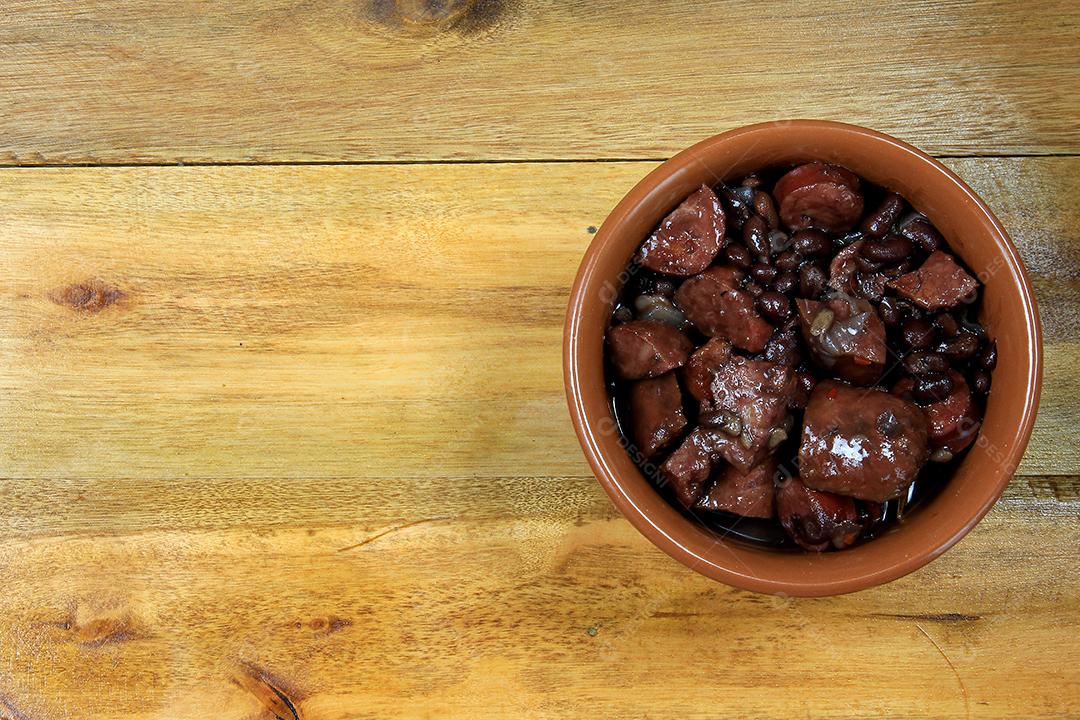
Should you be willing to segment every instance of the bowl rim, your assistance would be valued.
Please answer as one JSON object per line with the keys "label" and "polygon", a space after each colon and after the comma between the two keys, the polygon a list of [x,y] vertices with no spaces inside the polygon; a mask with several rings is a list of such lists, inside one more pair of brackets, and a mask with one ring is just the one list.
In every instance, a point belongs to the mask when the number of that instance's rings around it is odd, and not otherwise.
{"label": "bowl rim", "polygon": [[[592,239],[576,275],[569,298],[564,327],[563,357],[564,383],[572,424],[591,469],[610,499],[635,528],[666,553],[692,569],[711,578],[742,589],[781,595],[824,596],[857,591],[895,580],[927,564],[953,546],[985,516],[1009,483],[1028,443],[1034,425],[1041,389],[1043,363],[1042,330],[1032,285],[1020,256],[1007,231],[983,200],[954,172],[926,153],[889,135],[861,126],[825,120],[794,119],[757,123],[725,131],[692,145],[656,167],[632,187],[609,214]],[[857,576],[824,582],[805,577],[780,579],[763,577],[728,566],[693,550],[638,505],[624,487],[612,465],[613,459],[598,438],[595,426],[602,418],[589,417],[581,386],[581,368],[586,350],[579,341],[582,310],[592,295],[594,276],[606,245],[617,236],[617,229],[648,194],[684,168],[718,147],[744,135],[793,129],[857,135],[875,142],[885,142],[943,178],[975,208],[989,226],[997,250],[1003,258],[1022,299],[1021,313],[1029,340],[1027,382],[1014,441],[1000,463],[1012,470],[1002,472],[983,500],[966,519],[927,550],[906,554],[896,562]],[[716,546],[729,546],[732,541],[716,538]],[[734,541],[744,551],[748,545]]]}

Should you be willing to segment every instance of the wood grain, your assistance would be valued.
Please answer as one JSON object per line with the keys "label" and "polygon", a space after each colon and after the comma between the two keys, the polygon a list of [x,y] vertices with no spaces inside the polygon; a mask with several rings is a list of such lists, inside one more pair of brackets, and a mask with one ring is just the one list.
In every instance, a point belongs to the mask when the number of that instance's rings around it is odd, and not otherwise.
{"label": "wood grain", "polygon": [[478,159],[661,158],[723,129],[779,117],[812,117],[850,121],[893,133],[934,153],[974,155],[1080,152],[1076,109],[1080,101],[1080,6],[1068,0],[945,2],[914,0],[875,4],[775,2],[750,5],[721,2],[626,3],[621,0],[569,3],[550,0],[240,0],[228,3],[180,0],[165,7],[147,0],[83,0],[75,10],[67,0],[7,0],[0,31],[0,162],[16,164]]}
{"label": "wood grain", "polygon": [[[567,419],[560,367],[561,328],[568,289],[590,235],[586,233],[651,164],[592,164],[353,167],[42,169],[5,171],[0,196],[5,232],[0,242],[0,335],[4,340],[0,380],[0,418],[7,429],[0,460],[11,477],[383,477],[388,471],[407,477],[588,475]],[[1076,384],[1077,254],[1077,159],[969,160],[955,163],[1013,229],[1037,283],[1047,329],[1046,399],[1021,473],[1078,474]]]}
{"label": "wood grain", "polygon": [[852,596],[821,600],[772,599],[713,584],[666,558],[620,518],[590,476],[570,429],[562,393],[560,342],[565,297],[592,227],[653,163],[478,164],[414,166],[0,169],[0,568],[8,590],[0,599],[0,718],[237,718],[574,717],[593,707],[598,716],[631,717],[1075,717],[1080,699],[1074,631],[1080,605],[1080,446],[1077,436],[1080,157],[950,160],[1012,231],[1035,280],[1046,329],[1048,363],[1038,425],[1018,476],[984,522],[945,556],[908,578]]}

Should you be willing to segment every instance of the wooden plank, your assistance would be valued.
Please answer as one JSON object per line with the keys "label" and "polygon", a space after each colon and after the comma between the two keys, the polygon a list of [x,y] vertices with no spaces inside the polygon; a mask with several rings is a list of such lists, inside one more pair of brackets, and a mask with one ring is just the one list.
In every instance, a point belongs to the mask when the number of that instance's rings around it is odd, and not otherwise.
{"label": "wooden plank", "polygon": [[14,718],[240,718],[571,717],[587,706],[603,717],[889,717],[1074,718],[1080,695],[1074,625],[1080,606],[1076,551],[1080,536],[1080,477],[1019,479],[983,523],[955,548],[913,576],[856,595],[824,600],[771,598],[733,590],[695,575],[655,549],[619,518],[590,478],[537,481],[316,481],[115,483],[88,481],[84,493],[75,485],[0,483],[0,498],[7,513],[34,508],[33,526],[0,539],[0,563],[8,590],[0,599],[0,713]]}
{"label": "wooden plank", "polygon": [[8,0],[0,32],[0,162],[13,164],[369,160],[600,158],[660,158],[721,130],[776,117],[815,117],[850,121],[890,132],[938,154],[1077,153],[1080,149],[1076,111],[1080,103],[1080,5],[1066,0],[948,2],[905,0],[873,7],[833,0],[819,3],[759,3],[752,7],[685,0],[657,3],[490,0],[242,0],[226,3],[180,0],[165,7],[147,0],[83,0],[76,9],[66,0]]}
{"label": "wooden plank", "polygon": [[[565,297],[593,225],[650,166],[646,162],[524,165],[54,169],[13,169],[0,172],[0,427],[0,467],[7,478],[250,478],[583,476],[589,474],[568,422],[562,389],[560,346]],[[1080,377],[1077,337],[1078,178],[1079,158],[954,161],[1013,229],[1039,288],[1048,341],[1044,401],[1021,474],[1080,474],[1073,391]]]}

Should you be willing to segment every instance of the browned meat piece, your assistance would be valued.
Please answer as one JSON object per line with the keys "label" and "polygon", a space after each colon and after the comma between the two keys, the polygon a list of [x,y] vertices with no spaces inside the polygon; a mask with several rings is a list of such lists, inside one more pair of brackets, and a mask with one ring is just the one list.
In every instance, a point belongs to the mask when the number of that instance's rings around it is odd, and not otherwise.
{"label": "browned meat piece", "polygon": [[839,251],[830,263],[828,286],[834,290],[846,293],[853,292],[853,277],[858,268],[857,259],[865,241],[859,240]]}
{"label": "browned meat piece", "polygon": [[[931,450],[942,450],[954,455],[968,447],[975,439],[981,424],[978,410],[974,402],[968,385],[960,373],[951,370],[947,373],[952,381],[953,389],[944,400],[926,405],[922,407],[928,423],[928,439]],[[903,378],[893,389],[893,393],[905,399],[911,399],[911,391],[915,382],[910,378]]]}
{"label": "browned meat piece", "polygon": [[699,499],[695,508],[708,511],[726,511],[749,517],[770,518],[774,516],[774,478],[777,473],[777,462],[775,456],[769,456],[745,473],[732,466],[727,466],[718,476],[713,485],[706,494]]}
{"label": "browned meat piece", "polygon": [[699,403],[709,394],[712,383],[719,369],[728,362],[731,356],[731,344],[727,340],[718,337],[711,339],[692,354],[683,369],[683,378],[686,389]]}
{"label": "browned meat piece", "polygon": [[903,275],[888,284],[900,294],[910,299],[917,305],[927,310],[935,310],[954,307],[963,301],[974,297],[979,283],[959,265],[952,256],[939,250],[932,253],[918,270]]}
{"label": "browned meat piece", "polygon": [[689,321],[705,335],[725,337],[738,347],[757,353],[763,349],[773,331],[772,326],[758,315],[752,297],[737,288],[743,274],[735,269],[723,266],[715,266],[696,276],[688,279],[680,286],[675,295],[676,302]]}
{"label": "browned meat piece", "polygon": [[703,426],[717,429],[716,450],[723,458],[743,472],[748,471],[763,460],[791,431],[791,418],[788,413],[788,406],[794,401],[797,391],[795,372],[791,368],[761,360],[749,360],[741,356],[732,356],[729,362],[718,368],[708,392],[701,404],[701,422]]}
{"label": "browned meat piece", "polygon": [[799,453],[799,467],[802,480],[808,487],[877,502],[900,496],[915,478],[928,457],[927,422],[918,406],[880,390],[859,388],[827,379],[815,387],[805,412],[804,428]]}
{"label": "browned meat piece", "polygon": [[677,500],[685,507],[689,508],[698,500],[715,464],[715,441],[718,434],[714,431],[700,427],[694,429],[681,444],[664,462],[659,469],[663,483],[671,486]]}
{"label": "browned meat piece", "polygon": [[861,385],[874,384],[882,374],[887,357],[885,326],[875,308],[866,300],[850,297],[832,298],[825,303],[798,298],[797,303],[803,335],[814,361],[831,374]]}
{"label": "browned meat piece", "polygon": [[850,230],[860,218],[863,208],[863,197],[858,193],[859,179],[848,170],[835,166],[814,162],[802,165],[790,171],[777,181],[773,194],[778,204],[780,217],[791,230],[798,230],[814,227],[828,232],[841,233]]}
{"label": "browned meat piece", "polygon": [[639,320],[613,326],[608,330],[607,339],[610,356],[617,374],[623,379],[632,380],[661,375],[683,365],[694,345],[683,333],[669,325],[655,321]]}
{"label": "browned meat piece", "polygon": [[682,395],[677,379],[672,372],[656,378],[649,378],[634,382],[629,391],[629,402],[631,431],[634,443],[645,457],[650,457],[667,445],[682,432],[687,423],[683,410]]}
{"label": "browned meat piece", "polygon": [[714,192],[705,185],[692,194],[662,221],[657,231],[643,243],[636,258],[637,262],[651,270],[669,275],[688,276],[702,272],[709,266],[723,245],[725,226],[725,217],[723,207]]}
{"label": "browned meat piece", "polygon": [[776,490],[776,507],[781,523],[791,538],[804,549],[821,552],[831,545],[839,549],[850,546],[859,538],[863,530],[854,501],[849,497],[812,490],[797,478],[787,478]]}

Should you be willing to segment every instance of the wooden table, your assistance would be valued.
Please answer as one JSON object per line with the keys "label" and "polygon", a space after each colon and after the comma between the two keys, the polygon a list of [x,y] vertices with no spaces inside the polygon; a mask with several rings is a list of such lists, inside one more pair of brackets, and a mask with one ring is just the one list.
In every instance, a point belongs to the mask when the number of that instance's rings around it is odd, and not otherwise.
{"label": "wooden table", "polygon": [[[18,720],[71,718],[738,717],[1079,717],[1080,423],[1080,5],[1074,2],[731,3],[520,0],[176,0],[7,0],[0,21],[0,562],[0,717]],[[697,576],[654,548],[615,513],[587,468],[567,420],[559,364],[566,294],[591,230],[636,180],[677,149],[726,128],[782,116],[842,119],[888,131],[942,157],[984,197],[1011,231],[1035,280],[1046,333],[1046,375],[1038,425],[1017,476],[989,516],[940,561],[888,586],[833,599],[792,600],[740,592]]]}

